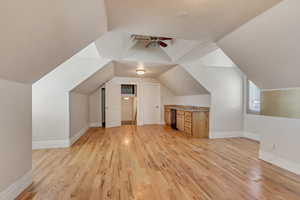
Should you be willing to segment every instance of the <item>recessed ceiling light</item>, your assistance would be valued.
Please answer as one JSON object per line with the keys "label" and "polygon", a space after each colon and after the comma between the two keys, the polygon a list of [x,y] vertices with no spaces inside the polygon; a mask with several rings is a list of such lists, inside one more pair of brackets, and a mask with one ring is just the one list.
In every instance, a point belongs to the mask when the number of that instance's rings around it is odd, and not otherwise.
{"label": "recessed ceiling light", "polygon": [[122,99],[126,100],[129,100],[129,97],[125,97]]}
{"label": "recessed ceiling light", "polygon": [[145,73],[145,69],[136,69],[136,73],[139,75],[144,75]]}

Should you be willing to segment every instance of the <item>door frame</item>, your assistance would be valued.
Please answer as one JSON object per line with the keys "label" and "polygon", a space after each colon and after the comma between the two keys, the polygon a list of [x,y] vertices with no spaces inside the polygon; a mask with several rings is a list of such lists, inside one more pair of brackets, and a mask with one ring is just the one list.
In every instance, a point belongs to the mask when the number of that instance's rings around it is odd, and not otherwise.
{"label": "door frame", "polygon": [[[162,107],[161,102],[161,85],[160,83],[150,82],[143,82],[141,86],[143,92],[142,93],[142,108],[143,112],[142,115],[143,121],[143,125],[152,124],[161,124],[161,111],[162,113],[161,105]],[[159,90],[159,95],[158,116],[158,121],[155,123],[145,123],[145,117],[144,108],[145,104],[144,93],[144,87],[145,85],[149,85],[158,86]]]}

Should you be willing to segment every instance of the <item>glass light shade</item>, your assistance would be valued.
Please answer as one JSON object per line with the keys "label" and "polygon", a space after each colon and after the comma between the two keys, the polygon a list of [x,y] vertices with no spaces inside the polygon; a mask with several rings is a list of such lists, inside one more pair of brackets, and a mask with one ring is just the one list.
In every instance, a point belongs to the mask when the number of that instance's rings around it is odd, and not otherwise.
{"label": "glass light shade", "polygon": [[142,75],[145,74],[145,70],[143,69],[137,69],[136,72],[138,75]]}

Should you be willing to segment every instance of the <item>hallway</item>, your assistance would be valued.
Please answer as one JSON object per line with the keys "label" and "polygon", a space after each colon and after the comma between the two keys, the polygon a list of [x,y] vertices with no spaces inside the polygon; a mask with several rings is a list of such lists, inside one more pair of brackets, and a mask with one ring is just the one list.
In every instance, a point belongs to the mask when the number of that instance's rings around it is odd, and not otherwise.
{"label": "hallway", "polygon": [[18,198],[18,200],[29,200],[33,199],[54,200],[80,199],[84,200],[91,199],[111,199],[170,200],[211,199],[215,200],[230,199],[300,199],[300,177],[279,168],[257,159],[258,149],[258,143],[247,139],[222,139],[208,140],[193,139],[182,136],[175,131],[167,127],[157,125],[139,127],[127,125],[122,127],[109,129],[95,128],[91,129],[70,148],[65,149],[37,150],[33,151],[33,185]]}

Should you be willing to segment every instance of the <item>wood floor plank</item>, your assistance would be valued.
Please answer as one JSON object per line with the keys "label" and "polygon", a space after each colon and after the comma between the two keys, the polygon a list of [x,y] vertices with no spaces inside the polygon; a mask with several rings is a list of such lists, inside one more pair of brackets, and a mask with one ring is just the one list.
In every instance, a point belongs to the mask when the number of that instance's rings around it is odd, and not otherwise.
{"label": "wood floor plank", "polygon": [[126,125],[121,127],[108,129],[92,128],[71,147],[66,149],[37,150],[33,151],[33,161],[34,183],[16,199],[21,200],[66,200],[70,199],[87,200],[185,200],[238,200],[242,199],[249,200],[255,199],[264,200],[281,200],[285,199],[292,200],[300,199],[300,177],[294,174],[262,161],[258,160],[258,142],[242,138],[209,140],[188,138],[167,127],[156,125],[138,127],[130,125]]}

